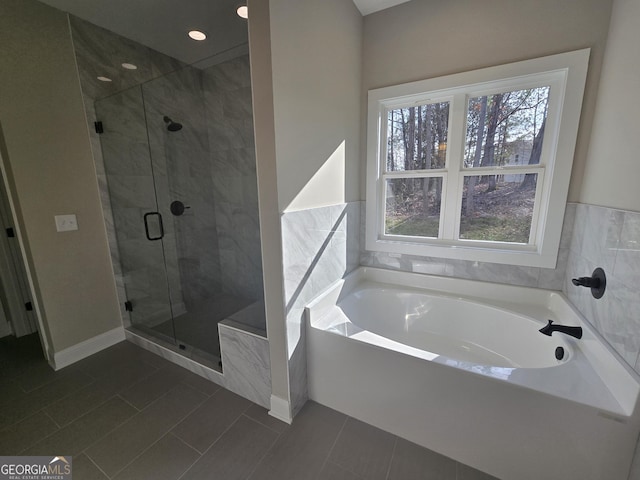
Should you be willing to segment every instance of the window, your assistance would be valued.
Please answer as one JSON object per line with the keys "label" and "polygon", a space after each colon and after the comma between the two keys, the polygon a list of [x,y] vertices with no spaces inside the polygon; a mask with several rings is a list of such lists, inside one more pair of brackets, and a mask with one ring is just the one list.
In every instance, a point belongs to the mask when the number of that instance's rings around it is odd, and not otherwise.
{"label": "window", "polygon": [[366,248],[371,250],[542,267],[555,267],[576,139],[589,54],[589,49],[369,91],[368,119]]}

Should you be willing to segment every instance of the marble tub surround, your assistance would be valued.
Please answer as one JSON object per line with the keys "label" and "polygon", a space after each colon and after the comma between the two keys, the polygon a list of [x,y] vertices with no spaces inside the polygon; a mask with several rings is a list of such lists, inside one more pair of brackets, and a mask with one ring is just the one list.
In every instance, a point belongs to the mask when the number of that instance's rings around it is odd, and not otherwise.
{"label": "marble tub surround", "polygon": [[[555,290],[563,290],[566,268],[569,256],[569,246],[571,242],[576,206],[570,203],[566,207],[557,264],[555,269],[517,266],[474,261],[437,258],[392,253],[367,251],[364,245],[364,235],[365,223],[363,214],[361,221],[361,254],[360,261],[361,265],[402,271],[460,278]],[[364,212],[364,201],[361,208]]]}
{"label": "marble tub surround", "polygon": [[297,413],[308,399],[307,386],[305,333],[303,317],[306,304],[334,282],[357,267],[359,263],[360,226],[360,202],[349,203],[283,213],[281,217],[284,281],[289,365],[290,399],[293,414]]}
{"label": "marble tub surround", "polygon": [[[573,304],[590,322],[636,372],[640,373],[640,315],[640,297],[637,292],[640,279],[640,213],[613,209],[585,204],[577,204],[575,222],[563,288],[565,294]],[[574,286],[570,279],[582,276],[590,276],[596,267],[604,268],[607,278],[606,294],[599,300],[592,297],[589,289]]]}

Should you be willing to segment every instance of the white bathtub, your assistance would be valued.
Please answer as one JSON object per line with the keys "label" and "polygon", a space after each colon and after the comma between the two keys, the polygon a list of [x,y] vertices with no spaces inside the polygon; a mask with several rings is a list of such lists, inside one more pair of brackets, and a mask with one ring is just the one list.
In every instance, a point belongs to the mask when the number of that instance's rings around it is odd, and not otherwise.
{"label": "white bathtub", "polygon": [[[640,428],[638,402],[640,387],[638,376],[623,362],[584,319],[557,292],[361,267],[314,300],[307,308],[309,398],[505,480],[533,479],[602,480],[626,480]],[[583,326],[583,337],[579,340],[556,332],[550,338],[538,332],[550,319],[559,324]],[[556,360],[556,347],[564,349],[563,359]]]}

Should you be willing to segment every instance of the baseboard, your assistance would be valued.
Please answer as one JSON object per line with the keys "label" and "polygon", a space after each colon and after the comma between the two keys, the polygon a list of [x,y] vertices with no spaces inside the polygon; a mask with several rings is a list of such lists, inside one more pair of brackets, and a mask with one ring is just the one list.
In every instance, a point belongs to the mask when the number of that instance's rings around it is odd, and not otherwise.
{"label": "baseboard", "polygon": [[273,395],[271,395],[270,401],[271,409],[268,413],[272,416],[288,424],[292,423],[291,407],[289,401]]}
{"label": "baseboard", "polygon": [[10,324],[2,319],[0,319],[0,338],[13,334]]}
{"label": "baseboard", "polygon": [[56,370],[66,367],[85,358],[109,347],[115,344],[125,340],[125,331],[123,327],[116,328],[77,344],[54,354],[53,363],[52,367]]}

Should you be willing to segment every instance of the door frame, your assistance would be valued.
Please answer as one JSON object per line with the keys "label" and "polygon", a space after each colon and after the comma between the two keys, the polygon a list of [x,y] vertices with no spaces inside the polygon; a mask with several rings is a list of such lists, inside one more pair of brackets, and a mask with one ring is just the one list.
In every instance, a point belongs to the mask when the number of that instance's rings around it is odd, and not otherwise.
{"label": "door frame", "polygon": [[[13,228],[16,237],[9,239],[4,231],[0,232],[0,279],[2,283],[6,301],[5,310],[14,335],[19,336],[38,332],[46,358],[49,359],[51,351],[46,336],[40,306],[35,291],[35,287],[27,257],[23,232],[17,219],[17,212],[14,192],[9,181],[8,171],[10,168],[8,151],[0,121],[0,220],[3,228]],[[31,302],[33,311],[26,311],[25,302]]]}

